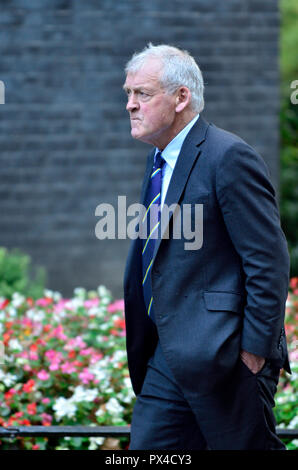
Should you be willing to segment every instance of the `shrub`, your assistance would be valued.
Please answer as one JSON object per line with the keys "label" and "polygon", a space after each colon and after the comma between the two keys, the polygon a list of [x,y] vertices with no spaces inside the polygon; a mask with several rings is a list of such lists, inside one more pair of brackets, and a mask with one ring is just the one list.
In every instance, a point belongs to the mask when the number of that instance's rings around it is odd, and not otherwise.
{"label": "shrub", "polygon": [[0,296],[10,299],[15,291],[21,294],[25,294],[36,299],[42,296],[43,294],[46,278],[45,270],[42,268],[35,269],[35,278],[32,279],[33,273],[33,269],[31,265],[31,258],[27,255],[16,249],[9,252],[6,248],[0,247]]}

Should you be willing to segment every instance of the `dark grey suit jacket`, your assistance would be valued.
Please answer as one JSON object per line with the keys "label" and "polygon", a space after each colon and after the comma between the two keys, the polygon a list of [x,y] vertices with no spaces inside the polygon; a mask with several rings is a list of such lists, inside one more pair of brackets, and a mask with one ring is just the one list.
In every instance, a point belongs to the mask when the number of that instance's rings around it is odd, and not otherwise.
{"label": "dark grey suit jacket", "polygon": [[[140,392],[145,375],[147,362],[154,350],[158,336],[168,364],[186,396],[191,399],[208,394],[218,394],[235,369],[241,349],[265,357],[277,367],[289,369],[284,324],[285,303],[287,298],[289,277],[289,258],[286,240],[282,230],[274,192],[264,160],[242,139],[211,124],[200,117],[185,139],[173,173],[164,204],[203,204],[203,244],[199,250],[185,250],[186,239],[171,239],[173,220],[169,223],[169,239],[163,239],[156,242],[151,278],[156,320],[156,327],[146,314],[141,283],[142,276],[141,261],[141,241],[138,237],[131,245],[125,270],[124,287],[128,364],[135,394]],[[143,201],[152,168],[154,152],[150,152],[142,189],[141,202]]]}

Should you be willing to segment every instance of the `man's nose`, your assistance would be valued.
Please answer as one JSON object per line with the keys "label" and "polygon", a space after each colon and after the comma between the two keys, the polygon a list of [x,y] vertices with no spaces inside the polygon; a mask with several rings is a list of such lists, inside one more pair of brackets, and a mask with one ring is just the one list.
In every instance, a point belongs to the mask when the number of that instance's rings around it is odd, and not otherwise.
{"label": "man's nose", "polygon": [[130,112],[135,110],[138,109],[139,105],[137,99],[137,97],[132,93],[131,93],[128,99],[127,105],[126,106],[126,110]]}

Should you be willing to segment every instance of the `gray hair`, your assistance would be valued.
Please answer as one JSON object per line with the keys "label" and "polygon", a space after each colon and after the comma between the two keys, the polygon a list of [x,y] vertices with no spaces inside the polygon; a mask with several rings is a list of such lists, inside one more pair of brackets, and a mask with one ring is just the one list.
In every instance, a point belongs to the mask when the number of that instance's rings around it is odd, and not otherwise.
{"label": "gray hair", "polygon": [[133,55],[126,65],[125,69],[125,73],[135,73],[141,69],[144,65],[148,58],[155,58],[161,61],[163,67],[161,72],[160,81],[163,88],[170,94],[174,93],[180,86],[186,86],[191,91],[191,106],[193,110],[198,113],[202,111],[204,107],[204,96],[203,98],[204,86],[203,79],[201,71],[195,60],[188,52],[169,45],[159,45],[155,46],[150,42],[142,51]]}

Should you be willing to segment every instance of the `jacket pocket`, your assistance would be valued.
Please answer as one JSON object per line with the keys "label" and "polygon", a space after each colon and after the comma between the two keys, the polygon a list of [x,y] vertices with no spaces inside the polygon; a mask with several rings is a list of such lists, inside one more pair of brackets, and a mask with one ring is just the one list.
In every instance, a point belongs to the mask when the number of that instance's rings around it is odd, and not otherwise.
{"label": "jacket pocket", "polygon": [[234,293],[230,292],[206,291],[204,293],[204,297],[206,308],[211,311],[229,311],[241,314],[243,310],[243,298],[241,294]]}

